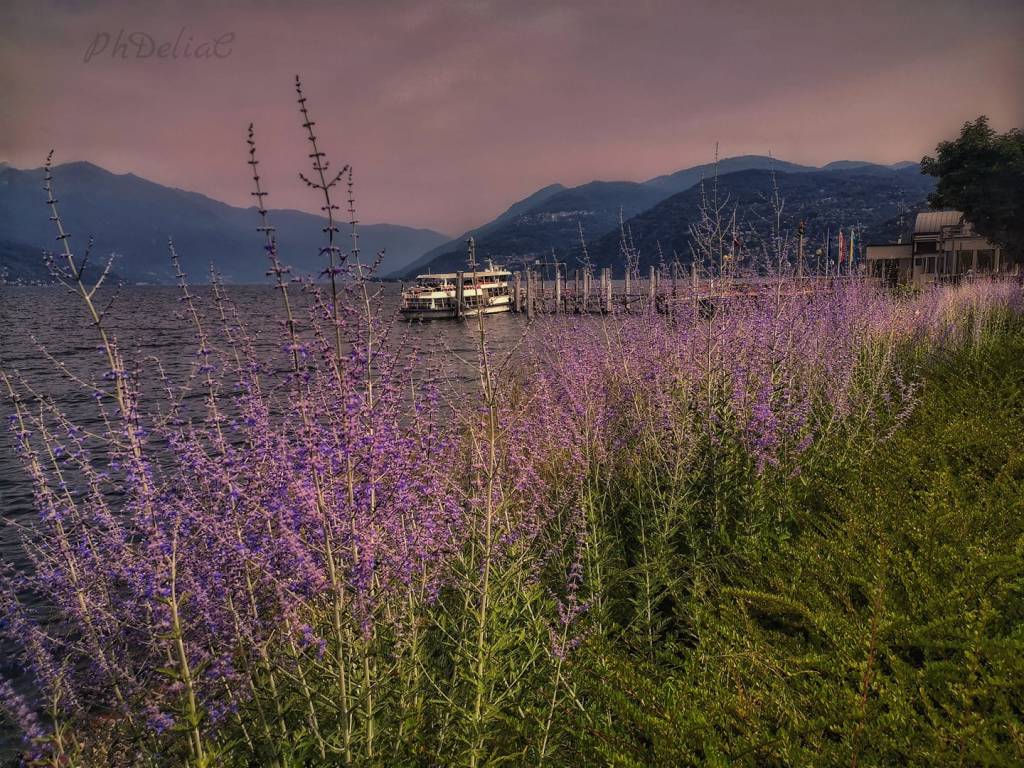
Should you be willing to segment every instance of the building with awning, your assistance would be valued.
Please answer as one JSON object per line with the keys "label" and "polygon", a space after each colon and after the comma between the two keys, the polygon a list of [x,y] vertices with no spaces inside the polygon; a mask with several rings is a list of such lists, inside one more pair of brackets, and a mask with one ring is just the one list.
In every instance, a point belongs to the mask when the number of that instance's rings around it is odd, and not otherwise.
{"label": "building with awning", "polygon": [[892,284],[910,284],[919,286],[938,281],[955,281],[974,275],[1006,273],[1016,273],[1020,266],[1000,248],[976,232],[971,224],[960,211],[947,210],[923,212],[917,215],[911,241],[905,244],[901,239],[895,243],[868,244],[864,253],[868,273]]}

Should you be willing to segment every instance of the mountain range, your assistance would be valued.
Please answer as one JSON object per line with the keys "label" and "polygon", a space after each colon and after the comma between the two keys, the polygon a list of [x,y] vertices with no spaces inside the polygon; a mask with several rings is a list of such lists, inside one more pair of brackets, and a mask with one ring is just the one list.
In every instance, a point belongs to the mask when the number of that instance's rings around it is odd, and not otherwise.
{"label": "mountain range", "polygon": [[[644,181],[594,181],[573,187],[552,183],[513,204],[499,216],[453,240],[438,232],[389,224],[360,225],[360,243],[364,254],[386,253],[377,275],[404,280],[423,272],[455,270],[465,265],[467,236],[476,238],[478,257],[495,259],[511,267],[537,260],[580,263],[584,241],[592,264],[620,265],[620,231],[630,232],[642,265],[673,256],[688,261],[690,230],[700,214],[701,181],[706,188],[717,181],[720,197],[737,216],[737,229],[750,246],[767,235],[767,202],[774,184],[785,201],[784,215],[787,227],[805,219],[810,243],[841,227],[860,226],[862,236],[892,237],[897,227],[899,213],[921,208],[935,181],[920,174],[917,163],[905,162],[888,166],[859,161],[838,161],[819,168],[749,154],[684,169]],[[131,174],[115,174],[87,162],[73,162],[52,169],[64,224],[79,251],[93,235],[97,257],[117,252],[116,270],[123,279],[135,282],[167,282],[172,279],[166,239],[172,235],[185,269],[195,283],[206,280],[211,263],[227,282],[263,282],[267,264],[256,209],[234,207],[194,192],[163,186]],[[29,281],[46,280],[40,252],[54,246],[54,236],[42,193],[42,169],[22,170],[0,163],[0,276]],[[322,269],[323,217],[294,210],[270,210],[269,216],[277,231],[282,261],[299,273],[316,274]]]}
{"label": "mountain range", "polygon": [[[124,279],[137,282],[167,282],[173,279],[166,241],[171,235],[186,271],[195,282],[205,282],[212,263],[226,282],[252,283],[264,281],[267,264],[257,209],[234,207],[197,193],[164,186],[131,174],[115,174],[88,162],[72,162],[53,168],[55,190],[66,231],[71,232],[76,252],[84,249],[90,236],[95,239],[93,252],[101,257],[117,252],[115,268]],[[0,239],[17,246],[23,258],[25,247],[39,252],[55,248],[55,237],[43,190],[43,169],[22,170],[0,165]],[[276,227],[282,261],[301,273],[317,274],[322,268],[320,250],[324,241],[322,217],[294,210],[270,210],[270,223]],[[367,224],[359,227],[361,249],[368,262],[382,249],[386,252],[381,271],[397,270],[448,238],[435,231],[388,224]],[[35,273],[22,275],[9,267],[9,278],[33,279]],[[25,263],[9,258],[11,265]]]}
{"label": "mountain range", "polygon": [[10,281],[33,283],[49,283],[52,279],[47,266],[42,256],[40,248],[23,243],[4,239],[0,239],[0,284]]}
{"label": "mountain range", "polygon": [[[735,230],[740,246],[750,253],[764,253],[771,241],[775,217],[773,195],[776,188],[783,203],[783,233],[794,237],[799,221],[805,224],[806,252],[809,257],[830,235],[833,240],[840,229],[856,228],[858,243],[887,240],[899,234],[897,222],[902,210],[905,222],[912,221],[912,212],[922,207],[927,196],[934,188],[934,179],[921,174],[916,166],[897,170],[866,166],[840,167],[829,170],[783,173],[761,170],[738,171],[720,176],[717,181],[717,193],[731,240],[733,226],[732,213],[736,213]],[[673,259],[687,263],[694,257],[691,245],[693,228],[700,226],[702,194],[700,186],[694,186],[627,220],[623,225],[641,267]],[[595,266],[619,265],[622,235],[617,229],[588,243],[588,257]],[[710,196],[713,187],[708,182],[703,192]]]}
{"label": "mountain range", "polygon": [[583,260],[582,243],[586,243],[589,259],[602,265],[619,264],[620,226],[631,231],[643,264],[672,256],[673,250],[684,263],[690,259],[689,231],[698,214],[702,179],[709,186],[716,177],[722,194],[737,211],[739,226],[752,238],[766,235],[764,203],[774,180],[785,203],[785,220],[794,228],[798,219],[807,220],[808,238],[820,238],[830,228],[859,226],[866,234],[881,226],[894,227],[901,207],[908,211],[921,207],[934,186],[934,179],[921,174],[917,163],[882,165],[859,161],[838,161],[819,168],[791,163],[764,156],[747,155],[689,168],[641,182],[592,182],[572,188],[548,187],[519,202],[495,220],[435,248],[390,277],[407,279],[423,272],[456,270],[466,264],[466,237],[474,236],[479,259],[491,258],[510,267],[533,261],[560,261],[572,265]]}

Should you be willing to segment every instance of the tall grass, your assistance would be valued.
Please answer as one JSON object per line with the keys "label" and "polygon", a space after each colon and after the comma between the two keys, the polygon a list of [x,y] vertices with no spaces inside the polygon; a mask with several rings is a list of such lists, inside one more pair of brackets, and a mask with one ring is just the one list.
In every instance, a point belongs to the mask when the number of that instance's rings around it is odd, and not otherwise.
{"label": "tall grass", "polygon": [[923,361],[913,411],[899,428],[868,441],[829,440],[809,449],[798,478],[767,470],[730,484],[731,517],[741,523],[725,548],[683,518],[677,524],[650,522],[673,517],[664,488],[688,503],[694,480],[652,491],[651,467],[667,465],[643,460],[646,476],[622,473],[611,483],[618,500],[609,503],[637,533],[618,566],[619,607],[613,631],[590,636],[573,658],[578,697],[588,706],[566,710],[565,754],[578,754],[586,765],[1018,765],[1024,753],[1020,703],[1024,688],[1020,626],[1024,478],[1019,438],[1024,428],[1024,391],[1020,359],[1024,338],[1018,319],[1009,329],[964,346],[949,347]]}
{"label": "tall grass", "polygon": [[[107,361],[92,379],[74,379],[93,394],[104,429],[83,430],[11,370],[0,375],[11,405],[11,424],[40,517],[23,539],[31,567],[2,574],[3,630],[18,646],[36,687],[30,693],[0,686],[4,709],[24,733],[24,760],[30,765],[567,765],[581,749],[616,765],[708,759],[710,750],[681,751],[651,717],[686,718],[688,739],[708,724],[680,692],[717,703],[710,717],[739,718],[797,705],[771,689],[751,703],[736,686],[744,667],[734,643],[708,629],[738,626],[759,610],[797,633],[814,633],[802,595],[750,586],[743,579],[807,532],[808,512],[796,501],[821,476],[844,477],[903,430],[920,397],[919,372],[937,355],[997,345],[1020,320],[1021,290],[1010,283],[978,282],[898,299],[856,279],[789,296],[773,283],[760,295],[683,305],[671,314],[542,319],[531,326],[513,360],[490,349],[483,317],[478,322],[478,395],[451,405],[374,295],[373,266],[360,261],[351,168],[332,173],[297,83],[313,174],[308,180],[326,215],[323,281],[295,281],[280,259],[251,128],[250,163],[270,275],[281,296],[279,360],[255,355],[241,312],[218,284],[207,303],[191,292],[171,243],[169,253],[178,275],[184,319],[194,329],[193,371],[185,382],[163,382],[164,398],[146,399],[147,369],[129,364],[107,327],[62,223],[49,170],[46,187],[66,266],[57,274],[82,297],[87,326]],[[750,653],[760,674],[783,677],[842,662],[859,670],[859,704],[845,713],[863,724],[873,716],[885,605],[895,586],[867,579],[850,599],[873,612],[866,661],[822,645],[813,660]],[[343,249],[335,212],[340,184],[346,184],[351,246]],[[866,726],[834,748],[857,762]],[[900,555],[894,544],[869,554],[878,563]],[[833,557],[857,561],[857,553],[840,547]],[[715,614],[726,593],[733,616]]]}

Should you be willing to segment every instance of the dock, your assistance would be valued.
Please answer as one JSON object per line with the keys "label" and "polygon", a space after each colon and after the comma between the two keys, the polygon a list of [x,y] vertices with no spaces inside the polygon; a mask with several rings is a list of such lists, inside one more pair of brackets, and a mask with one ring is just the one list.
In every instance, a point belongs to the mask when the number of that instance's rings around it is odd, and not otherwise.
{"label": "dock", "polygon": [[582,268],[574,270],[571,277],[562,275],[560,270],[546,277],[541,270],[528,269],[514,272],[511,287],[511,311],[529,316],[550,314],[604,314],[645,312],[670,313],[689,305],[706,307],[718,300],[762,296],[767,290],[778,296],[810,295],[829,288],[838,281],[866,279],[856,275],[847,276],[795,275],[779,277],[725,276],[702,275],[696,267],[685,269],[678,264],[661,269],[651,266],[644,277],[628,270],[616,276],[610,266],[596,270]]}

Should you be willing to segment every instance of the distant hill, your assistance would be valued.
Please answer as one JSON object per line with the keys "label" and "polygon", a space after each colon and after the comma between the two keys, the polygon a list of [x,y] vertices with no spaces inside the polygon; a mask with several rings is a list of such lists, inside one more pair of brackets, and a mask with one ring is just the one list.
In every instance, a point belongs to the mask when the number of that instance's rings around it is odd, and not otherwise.
{"label": "distant hill", "polygon": [[7,240],[0,240],[0,283],[49,284],[52,280],[44,261],[42,248]]}
{"label": "distant hill", "polygon": [[[621,217],[628,218],[715,173],[715,163],[688,168],[643,182],[613,181],[596,181],[570,188],[559,185],[551,185],[518,202],[496,219],[430,251],[404,269],[393,273],[394,277],[410,278],[421,272],[457,269],[466,263],[466,236],[476,237],[478,255],[483,258],[492,257],[508,265],[549,255],[552,248],[561,251],[579,244],[581,225],[585,239],[596,238],[617,228]],[[815,170],[809,167],[776,160],[766,156],[747,155],[719,160],[718,173],[755,167],[797,170]]]}
{"label": "distant hill", "polygon": [[[820,170],[812,166],[806,166],[779,160],[769,156],[751,155],[745,155],[720,159],[717,164],[717,173],[721,175],[742,170],[772,170],[790,173]],[[704,178],[711,178],[716,172],[716,163],[709,163],[681,170],[671,174],[656,177],[644,183],[665,190],[666,196],[685,191]]]}
{"label": "distant hill", "polygon": [[552,184],[538,190],[527,197],[513,204],[495,219],[452,240],[447,241],[429,251],[402,268],[393,269],[389,272],[381,272],[382,276],[398,278],[408,273],[417,274],[435,259],[447,253],[461,250],[465,253],[466,241],[470,236],[481,239],[521,214],[542,203],[551,197],[566,189],[562,184]]}
{"label": "distant hill", "polygon": [[[618,225],[620,213],[627,218],[653,205],[665,197],[664,191],[635,182],[608,182],[597,181],[572,188],[564,189],[502,222],[494,222],[482,228],[482,236],[476,235],[478,256],[485,258],[493,256],[511,266],[517,258],[529,258],[548,253],[553,249],[562,250],[580,241],[580,226],[586,237],[606,232]],[[425,269],[442,271],[460,268],[466,261],[466,246],[463,239],[448,251],[434,254],[429,260],[418,260],[406,273],[407,277]]]}
{"label": "distant hill", "polygon": [[834,161],[823,166],[817,170],[830,171],[855,171],[859,173],[872,173],[885,175],[893,171],[912,169],[919,171],[919,164],[911,162],[902,162],[890,165],[886,165],[864,161],[853,161],[845,160],[843,161]]}
{"label": "distant hill", "polygon": [[[616,259],[620,217],[628,220],[638,244],[686,253],[696,184],[715,175],[754,219],[773,170],[787,198],[787,217],[799,212],[812,226],[859,223],[867,227],[884,220],[895,220],[899,198],[909,207],[919,204],[933,187],[933,180],[920,175],[916,162],[887,166],[861,161],[838,161],[818,169],[753,154],[688,168],[642,182],[596,181],[570,188],[554,183],[513,204],[498,217],[452,241],[438,232],[388,224],[360,225],[360,243],[367,261],[381,248],[387,251],[378,276],[408,277],[424,271],[456,269],[465,264],[465,236],[475,236],[480,258],[492,257],[512,267],[554,254],[561,260],[574,264],[579,254],[580,227],[594,250],[592,259]],[[94,237],[97,260],[114,251],[121,255],[116,268],[125,281],[166,282],[172,279],[165,239],[173,235],[186,271],[195,282],[205,281],[211,262],[228,282],[263,282],[267,263],[255,209],[231,206],[196,193],[163,186],[130,174],[117,175],[84,161],[55,167],[55,183],[62,214],[76,250],[83,249],[90,234]],[[42,169],[20,170],[0,163],[0,239],[10,244],[7,259],[28,280],[47,279],[37,272],[39,252],[55,245],[42,190]],[[282,260],[300,273],[318,273],[322,267],[323,218],[293,210],[271,210],[271,220],[278,231]]]}
{"label": "distant hill", "polygon": [[[477,238],[477,254],[483,258],[491,257],[509,267],[537,259],[549,259],[553,248],[558,259],[574,261],[579,252],[579,230],[582,225],[585,240],[600,242],[603,236],[618,243],[620,212],[623,218],[640,217],[673,196],[694,188],[702,179],[725,178],[744,171],[757,171],[769,179],[773,171],[780,176],[828,173],[855,173],[861,176],[877,176],[876,186],[890,186],[896,172],[892,167],[860,161],[836,161],[823,169],[786,162],[766,156],[745,155],[689,168],[641,182],[595,182],[545,195],[531,207],[527,198],[501,217],[471,232]],[[419,272],[456,270],[466,263],[466,246],[463,238],[433,249],[396,276],[410,278]],[[931,181],[908,181],[907,204],[913,203],[920,184],[930,187]],[[905,172],[918,177],[917,164],[911,164]]]}
{"label": "distant hill", "polygon": [[[46,285],[56,282],[45,261],[43,248],[22,243],[0,239],[0,284]],[[91,266],[87,266],[84,277],[90,283],[95,281],[106,266],[107,258],[90,261]],[[117,270],[116,261],[105,279],[105,284],[114,285],[123,280]],[[53,253],[62,253],[55,243],[49,250]]]}
{"label": "distant hill", "polygon": [[[256,209],[234,207],[193,192],[163,186],[131,174],[114,174],[88,162],[75,162],[54,167],[54,183],[66,229],[72,234],[73,247],[80,251],[94,235],[97,259],[113,252],[119,253],[118,270],[127,281],[166,282],[172,278],[167,251],[167,237],[172,235],[186,271],[194,282],[205,282],[211,262],[228,282],[264,282],[267,262]],[[0,166],[0,238],[40,248],[54,248],[54,236],[42,188],[42,169],[24,170]],[[322,268],[323,218],[293,210],[271,210],[271,223],[277,228],[282,260],[300,273],[318,273]],[[360,225],[360,247],[368,262],[381,248],[387,251],[380,272],[398,270],[448,238],[441,233],[389,224]]]}
{"label": "distant hill", "polygon": [[[649,208],[665,197],[661,191],[635,182],[591,182],[585,185],[562,191],[493,230],[478,241],[477,253],[480,258],[494,257],[509,266],[514,266],[517,260],[548,256],[552,250],[561,251],[575,247],[580,241],[580,229],[582,225],[584,239],[618,227],[620,216],[627,218]],[[466,243],[460,243],[458,248],[435,257],[429,262],[429,270],[442,271],[460,268],[466,261]]]}
{"label": "distant hill", "polygon": [[[799,221],[805,220],[808,253],[813,253],[828,231],[835,235],[839,228],[861,227],[863,241],[894,237],[901,204],[913,211],[922,206],[926,197],[934,188],[935,179],[921,174],[916,167],[897,170],[877,166],[869,167],[857,166],[849,169],[774,174],[783,201],[783,227],[794,233]],[[665,259],[677,258],[687,264],[691,259],[691,229],[700,218],[700,187],[694,187],[669,198],[625,222],[643,267],[657,262],[659,244]],[[771,205],[773,174],[765,170],[749,170],[722,175],[718,179],[720,199],[727,198],[730,213],[735,207],[741,242],[747,249],[755,249],[770,237]],[[621,267],[620,233],[616,230],[588,243],[588,255],[595,265]],[[565,253],[568,262],[579,256]]]}

